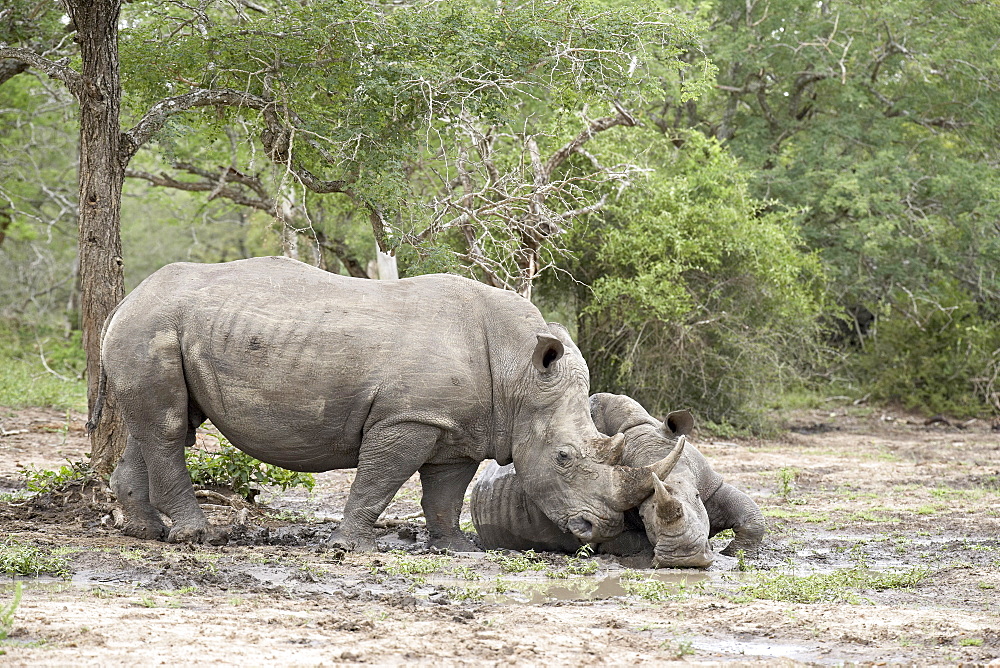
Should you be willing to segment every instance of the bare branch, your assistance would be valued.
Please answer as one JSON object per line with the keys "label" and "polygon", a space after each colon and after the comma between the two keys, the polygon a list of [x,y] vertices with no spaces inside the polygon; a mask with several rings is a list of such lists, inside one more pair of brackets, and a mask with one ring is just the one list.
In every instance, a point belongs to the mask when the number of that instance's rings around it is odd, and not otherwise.
{"label": "bare branch", "polygon": [[626,110],[615,103],[617,114],[592,121],[589,126],[551,156],[545,166],[544,170],[546,178],[550,178],[552,173],[571,155],[579,150],[581,146],[591,139],[594,135],[620,125],[631,127],[639,125],[639,121]]}

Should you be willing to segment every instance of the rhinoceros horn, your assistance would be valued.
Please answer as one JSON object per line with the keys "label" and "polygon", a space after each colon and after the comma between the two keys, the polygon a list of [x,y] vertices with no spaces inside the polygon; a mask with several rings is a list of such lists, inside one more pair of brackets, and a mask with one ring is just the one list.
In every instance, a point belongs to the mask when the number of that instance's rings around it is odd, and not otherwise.
{"label": "rhinoceros horn", "polygon": [[617,434],[609,438],[603,440],[595,448],[597,461],[608,464],[617,464],[621,459],[624,453],[625,439],[624,434]]}
{"label": "rhinoceros horn", "polygon": [[680,459],[687,437],[681,436],[668,454],[662,459],[650,465],[639,467],[615,466],[613,474],[617,496],[615,500],[615,510],[624,511],[638,506],[656,490],[656,481],[664,480]]}
{"label": "rhinoceros horn", "polygon": [[656,512],[659,519],[663,522],[669,524],[677,521],[683,517],[683,506],[673,495],[661,479],[654,472],[653,476],[654,484],[654,499],[656,506]]}

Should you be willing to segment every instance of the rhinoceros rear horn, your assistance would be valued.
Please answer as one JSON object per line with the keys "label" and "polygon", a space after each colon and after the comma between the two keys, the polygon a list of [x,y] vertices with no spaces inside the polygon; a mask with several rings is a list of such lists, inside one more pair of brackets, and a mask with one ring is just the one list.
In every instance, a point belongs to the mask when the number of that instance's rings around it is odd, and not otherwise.
{"label": "rhinoceros rear horn", "polygon": [[551,334],[547,333],[537,333],[537,343],[532,358],[532,363],[536,369],[543,372],[547,371],[551,366],[555,362],[563,356],[565,350],[563,342],[559,339]]}
{"label": "rhinoceros rear horn", "polygon": [[604,440],[597,446],[597,460],[602,463],[614,465],[620,462],[624,453],[625,438],[624,434],[617,434]]}

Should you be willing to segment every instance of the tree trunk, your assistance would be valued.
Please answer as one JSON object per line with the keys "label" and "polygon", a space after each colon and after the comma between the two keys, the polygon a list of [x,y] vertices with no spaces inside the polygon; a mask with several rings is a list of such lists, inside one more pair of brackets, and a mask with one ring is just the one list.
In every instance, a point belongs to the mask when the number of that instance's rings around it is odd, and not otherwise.
{"label": "tree trunk", "polygon": [[[66,0],[67,11],[76,28],[82,63],[82,85],[80,93],[79,232],[78,250],[81,293],[80,318],[87,363],[88,410],[93,413],[99,386],[101,332],[106,318],[124,296],[123,263],[121,255],[120,208],[125,165],[122,158],[120,120],[121,89],[119,69],[117,24],[120,11],[120,0]],[[120,415],[113,404],[105,403],[101,421],[91,433],[92,464],[97,471],[106,475],[114,468],[124,448],[125,430]]]}

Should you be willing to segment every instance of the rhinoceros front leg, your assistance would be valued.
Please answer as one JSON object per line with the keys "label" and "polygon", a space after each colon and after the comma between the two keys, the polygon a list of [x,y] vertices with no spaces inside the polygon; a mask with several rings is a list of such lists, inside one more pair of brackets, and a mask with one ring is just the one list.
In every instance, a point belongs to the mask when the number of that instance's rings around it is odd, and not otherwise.
{"label": "rhinoceros front leg", "polygon": [[429,544],[433,547],[463,552],[478,550],[460,529],[459,522],[464,500],[465,493],[478,468],[479,462],[453,464],[425,464],[419,468],[422,488],[422,497],[421,504],[424,514],[430,539]]}
{"label": "rhinoceros front leg", "polygon": [[766,522],[762,512],[757,505],[747,494],[727,483],[723,484],[705,504],[711,525],[710,536],[714,536],[719,531],[731,528],[735,535],[733,539],[720,553],[727,556],[736,556],[741,549],[749,556],[756,555],[766,531]]}
{"label": "rhinoceros front leg", "polygon": [[111,477],[110,485],[125,513],[126,523],[122,530],[128,536],[144,539],[163,540],[167,534],[167,528],[161,519],[159,513],[149,501],[149,480],[147,468],[138,441],[129,434],[123,456]]}
{"label": "rhinoceros front leg", "polygon": [[344,519],[327,541],[328,545],[359,551],[377,551],[374,525],[400,488],[427,460],[433,450],[440,433],[438,429],[426,425],[399,424],[386,427],[375,426],[363,437],[355,479],[351,486],[344,511]]}

